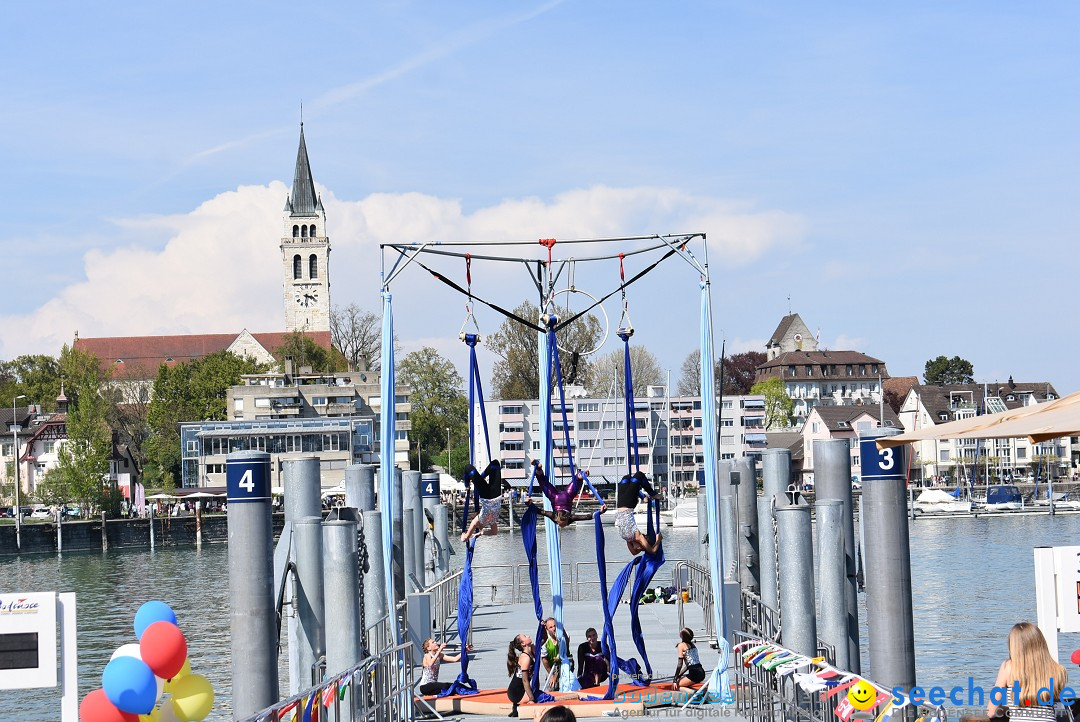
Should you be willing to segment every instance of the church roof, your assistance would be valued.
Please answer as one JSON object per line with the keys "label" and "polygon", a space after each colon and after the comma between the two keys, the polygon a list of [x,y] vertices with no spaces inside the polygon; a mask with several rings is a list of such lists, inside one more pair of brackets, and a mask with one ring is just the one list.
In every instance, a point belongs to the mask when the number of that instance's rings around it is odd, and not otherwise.
{"label": "church roof", "polygon": [[316,192],[310,167],[302,123],[301,122],[300,139],[291,194],[286,206],[285,210],[290,212],[292,216],[311,216],[323,210],[321,201]]}
{"label": "church roof", "polygon": [[[109,370],[113,379],[124,380],[147,380],[156,378],[159,367],[163,364],[171,366],[201,358],[228,349],[240,334],[202,334],[190,335],[76,338],[74,348],[97,356],[103,371]],[[253,338],[270,353],[285,344],[290,334],[286,332],[252,333]],[[330,333],[326,331],[317,331],[304,334],[320,346],[330,349]]]}

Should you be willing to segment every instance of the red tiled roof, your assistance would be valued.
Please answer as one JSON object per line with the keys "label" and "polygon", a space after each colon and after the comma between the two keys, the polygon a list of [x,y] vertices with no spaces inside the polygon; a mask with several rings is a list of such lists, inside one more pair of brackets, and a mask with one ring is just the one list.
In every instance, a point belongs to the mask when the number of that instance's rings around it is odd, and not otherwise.
{"label": "red tiled roof", "polygon": [[[138,380],[156,378],[158,369],[162,364],[173,365],[198,359],[226,349],[239,337],[239,333],[227,334],[200,334],[190,335],[78,338],[74,343],[75,349],[95,355],[99,360],[103,371],[110,371],[113,379]],[[290,334],[286,332],[252,333],[251,335],[268,351],[272,352],[284,344]],[[324,331],[305,334],[317,344],[325,348],[330,349],[330,332]]]}

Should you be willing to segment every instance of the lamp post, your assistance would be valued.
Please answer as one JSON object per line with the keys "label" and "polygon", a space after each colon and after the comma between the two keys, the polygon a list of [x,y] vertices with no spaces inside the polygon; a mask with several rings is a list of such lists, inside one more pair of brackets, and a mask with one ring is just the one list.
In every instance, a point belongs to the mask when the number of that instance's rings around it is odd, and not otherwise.
{"label": "lamp post", "polygon": [[15,514],[16,540],[17,550],[21,552],[21,512],[20,489],[18,434],[20,427],[16,422],[16,404],[17,400],[27,398],[23,394],[13,397],[12,406],[12,423],[11,427],[13,438],[15,497]]}
{"label": "lamp post", "polygon": [[451,467],[451,462],[450,439],[450,428],[448,427],[446,428],[447,436],[447,452],[448,460],[446,472],[448,474],[452,474]]}

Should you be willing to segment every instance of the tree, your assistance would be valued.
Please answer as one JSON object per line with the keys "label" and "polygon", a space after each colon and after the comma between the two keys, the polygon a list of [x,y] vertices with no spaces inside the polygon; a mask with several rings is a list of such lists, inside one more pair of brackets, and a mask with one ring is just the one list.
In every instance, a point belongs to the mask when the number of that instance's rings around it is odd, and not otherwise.
{"label": "tree", "polygon": [[974,383],[972,363],[956,355],[951,359],[942,355],[926,362],[924,370],[924,383],[928,385],[936,385],[941,386],[946,385]]}
{"label": "tree", "polygon": [[381,361],[381,319],[377,314],[365,311],[355,304],[350,304],[344,308],[336,307],[330,311],[330,328],[332,344],[345,357],[350,371],[361,370],[379,371]]}
{"label": "tree", "polygon": [[[493,366],[491,398],[512,399],[526,399],[537,398],[539,394],[539,361],[536,331],[507,317],[495,333],[486,340],[489,350],[500,358]],[[565,384],[583,383],[588,377],[589,362],[584,352],[594,348],[603,334],[603,326],[594,314],[586,314],[558,332],[561,367]],[[515,314],[526,319],[539,319],[539,307],[526,300],[513,310]],[[564,308],[560,315],[565,316],[571,315]]]}
{"label": "tree", "polygon": [[[461,439],[467,434],[468,402],[463,390],[464,384],[462,377],[451,362],[441,357],[434,348],[426,347],[408,354],[397,363],[396,376],[398,383],[408,386],[411,390],[409,399],[411,406],[410,419],[411,423],[410,440],[412,445],[428,453],[428,459],[434,459],[433,453],[440,449],[445,450],[447,428],[452,436]],[[430,462],[424,461],[420,466],[425,467]]]}
{"label": "tree", "polygon": [[765,425],[766,430],[771,430],[787,428],[791,426],[794,407],[794,402],[786,393],[783,380],[778,377],[773,377],[764,381],[754,384],[750,391],[751,394],[764,395],[766,408]]}
{"label": "tree", "polygon": [[314,373],[332,372],[344,368],[346,363],[344,358],[336,348],[326,349],[315,342],[308,336],[302,332],[294,332],[287,337],[285,343],[272,352],[275,358],[281,361],[288,357],[292,358],[294,366],[294,372],[308,365]]}
{"label": "tree", "polygon": [[175,484],[180,477],[180,452],[179,423],[204,420],[225,420],[227,416],[227,389],[240,383],[242,374],[264,373],[268,368],[247,356],[239,356],[227,351],[223,351],[171,367],[163,364],[159,370],[147,415],[149,434],[145,444],[147,463],[144,476],[148,484],[167,488]]}
{"label": "tree", "polygon": [[718,385],[725,396],[750,394],[755,381],[756,371],[766,360],[766,354],[758,351],[749,351],[727,356],[723,361],[723,385]]}
{"label": "tree", "polygon": [[0,363],[0,400],[5,399],[9,402],[15,397],[21,394],[26,396],[26,403],[41,404],[46,410],[54,410],[60,387],[60,367],[56,358],[45,355],[22,355],[11,361]]}
{"label": "tree", "polygon": [[[611,391],[612,379],[615,383],[614,396],[622,396],[625,382],[625,351],[619,348],[601,357],[590,365],[587,387],[589,395],[600,397],[607,397]],[[664,384],[664,375],[657,357],[642,345],[630,345],[631,367],[635,396],[643,396],[647,387]]]}
{"label": "tree", "polygon": [[65,344],[58,363],[65,377],[65,392],[69,398],[66,425],[67,437],[57,450],[58,465],[47,474],[40,493],[52,503],[62,505],[76,500],[88,515],[91,505],[100,504],[107,496],[104,485],[108,477],[110,459],[112,451],[112,434],[107,422],[107,403],[102,395],[102,380],[97,357],[72,349]]}

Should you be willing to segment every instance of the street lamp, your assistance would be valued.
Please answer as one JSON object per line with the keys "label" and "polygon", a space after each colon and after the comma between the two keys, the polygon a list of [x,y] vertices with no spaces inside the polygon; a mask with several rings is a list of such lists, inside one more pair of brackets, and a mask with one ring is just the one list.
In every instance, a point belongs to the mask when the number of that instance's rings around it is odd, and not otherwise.
{"label": "street lamp", "polygon": [[448,427],[446,428],[447,436],[447,449],[448,461],[446,471],[447,474],[452,474],[451,467],[450,437],[450,428]]}
{"label": "street lamp", "polygon": [[16,404],[17,400],[27,398],[23,394],[13,397],[12,408],[12,416],[11,429],[13,437],[14,469],[15,495],[15,517],[17,550],[21,551],[21,511],[20,492],[18,434],[20,427],[16,422]]}

